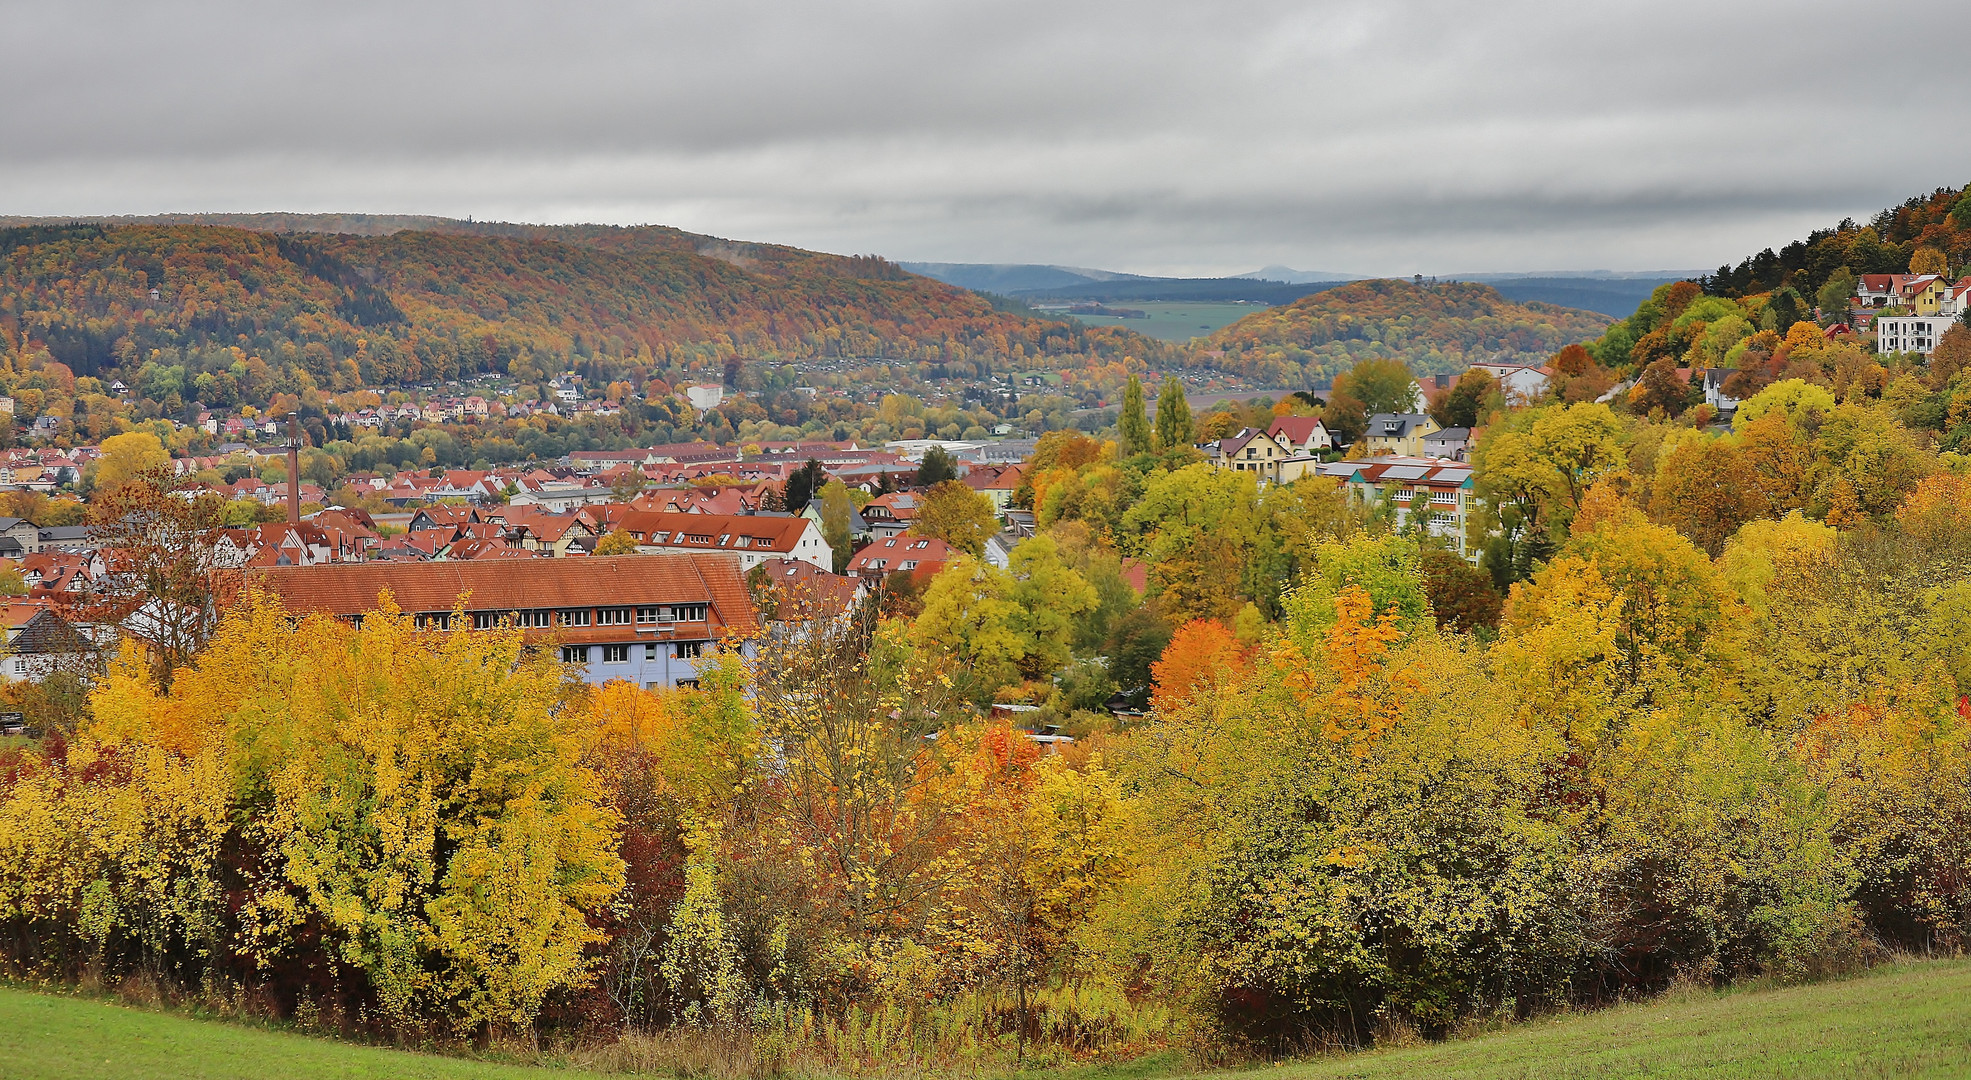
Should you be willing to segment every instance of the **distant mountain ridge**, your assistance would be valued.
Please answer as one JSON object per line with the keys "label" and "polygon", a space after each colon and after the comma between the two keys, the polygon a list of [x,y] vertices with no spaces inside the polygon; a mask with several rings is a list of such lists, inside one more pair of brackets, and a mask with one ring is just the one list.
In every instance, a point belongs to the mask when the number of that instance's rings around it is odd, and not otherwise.
{"label": "distant mountain ridge", "polygon": [[1280,282],[1290,284],[1360,280],[1370,276],[1358,274],[1329,271],[1302,271],[1274,263],[1259,270],[1233,276],[1238,278]]}
{"label": "distant mountain ridge", "polygon": [[[1050,264],[904,263],[903,269],[961,287],[1032,302],[1053,301],[1136,302],[1157,301],[1289,303],[1350,281],[1370,279],[1367,275],[1322,271],[1304,271],[1277,264],[1244,274],[1212,278],[1162,277]],[[1595,270],[1445,275],[1440,279],[1489,283],[1507,300],[1556,304],[1619,318],[1629,315],[1659,284],[1695,276],[1678,270],[1626,272]]]}

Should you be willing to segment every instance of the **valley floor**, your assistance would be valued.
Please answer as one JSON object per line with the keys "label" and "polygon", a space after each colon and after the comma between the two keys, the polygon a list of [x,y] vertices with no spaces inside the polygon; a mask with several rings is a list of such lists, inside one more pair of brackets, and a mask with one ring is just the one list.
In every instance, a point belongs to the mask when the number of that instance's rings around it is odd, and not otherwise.
{"label": "valley floor", "polygon": [[[1693,992],[1654,1002],[1525,1024],[1492,1034],[1433,1045],[1345,1055],[1218,1076],[1225,1080],[1264,1076],[1281,1080],[1381,1080],[1394,1077],[1499,1080],[1526,1078],[1697,1078],[1838,1077],[1844,1079],[1971,1076],[1971,961],[1939,961],[1882,968],[1865,976],[1804,987],[1719,993]],[[0,989],[0,1075],[11,1080],[75,1080],[82,1077],[148,1080],[566,1080],[593,1074],[479,1062],[353,1045],[250,1027],[127,1008],[92,1000]],[[1145,1078],[1143,1068],[1070,1073],[1085,1080]]]}

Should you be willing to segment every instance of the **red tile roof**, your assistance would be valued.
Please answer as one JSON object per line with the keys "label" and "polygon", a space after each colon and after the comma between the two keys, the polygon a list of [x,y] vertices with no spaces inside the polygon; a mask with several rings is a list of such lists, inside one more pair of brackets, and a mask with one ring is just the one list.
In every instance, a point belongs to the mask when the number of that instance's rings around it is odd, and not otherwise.
{"label": "red tile roof", "polygon": [[[377,609],[379,593],[388,590],[402,610],[409,612],[449,612],[463,595],[468,611],[501,611],[688,604],[709,604],[708,629],[713,634],[754,631],[759,626],[735,556],[695,552],[584,558],[579,560],[546,559],[443,562],[370,562],[270,569],[256,573],[254,580],[278,596],[291,613],[323,612],[346,617]],[[557,631],[556,636],[572,641],[623,636],[628,626]]]}
{"label": "red tile roof", "polygon": [[1323,421],[1317,417],[1282,415],[1274,418],[1265,431],[1277,440],[1282,437],[1291,442],[1293,448],[1298,448],[1305,445],[1318,429],[1323,427]]}
{"label": "red tile roof", "polygon": [[[921,576],[934,575],[959,554],[945,540],[911,536],[906,534],[872,542],[856,553],[845,569],[849,577],[881,575],[907,569]],[[915,564],[906,568],[906,562]]]}
{"label": "red tile roof", "polygon": [[791,552],[812,524],[808,518],[789,516],[749,515],[731,516],[702,513],[674,513],[658,511],[638,511],[623,516],[618,526],[649,544],[690,548]]}

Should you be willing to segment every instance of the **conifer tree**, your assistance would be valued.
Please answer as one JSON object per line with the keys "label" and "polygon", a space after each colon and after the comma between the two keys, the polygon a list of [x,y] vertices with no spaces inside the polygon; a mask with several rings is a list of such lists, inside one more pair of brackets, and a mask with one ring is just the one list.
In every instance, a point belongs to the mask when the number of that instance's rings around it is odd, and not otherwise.
{"label": "conifer tree", "polygon": [[1143,389],[1138,377],[1131,373],[1126,387],[1119,422],[1122,456],[1129,457],[1152,450],[1152,434],[1146,411]]}
{"label": "conifer tree", "polygon": [[1180,381],[1173,377],[1166,379],[1160,390],[1156,419],[1156,436],[1159,450],[1167,451],[1191,445],[1194,439],[1193,419]]}

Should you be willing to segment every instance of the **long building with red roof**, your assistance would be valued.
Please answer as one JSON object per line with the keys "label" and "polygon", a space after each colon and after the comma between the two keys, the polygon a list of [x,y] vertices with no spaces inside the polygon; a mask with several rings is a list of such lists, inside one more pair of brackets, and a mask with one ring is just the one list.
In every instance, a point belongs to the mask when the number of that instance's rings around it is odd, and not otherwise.
{"label": "long building with red roof", "polygon": [[760,625],[743,577],[738,556],[720,551],[582,558],[432,562],[377,561],[263,569],[254,578],[295,614],[322,612],[356,622],[379,607],[379,595],[387,591],[399,608],[427,626],[448,626],[460,604],[471,628],[485,630],[509,618],[525,628],[530,639],[558,647],[564,663],[578,665],[591,684],[620,678],[651,689],[696,684],[698,660],[729,636],[752,636]]}

